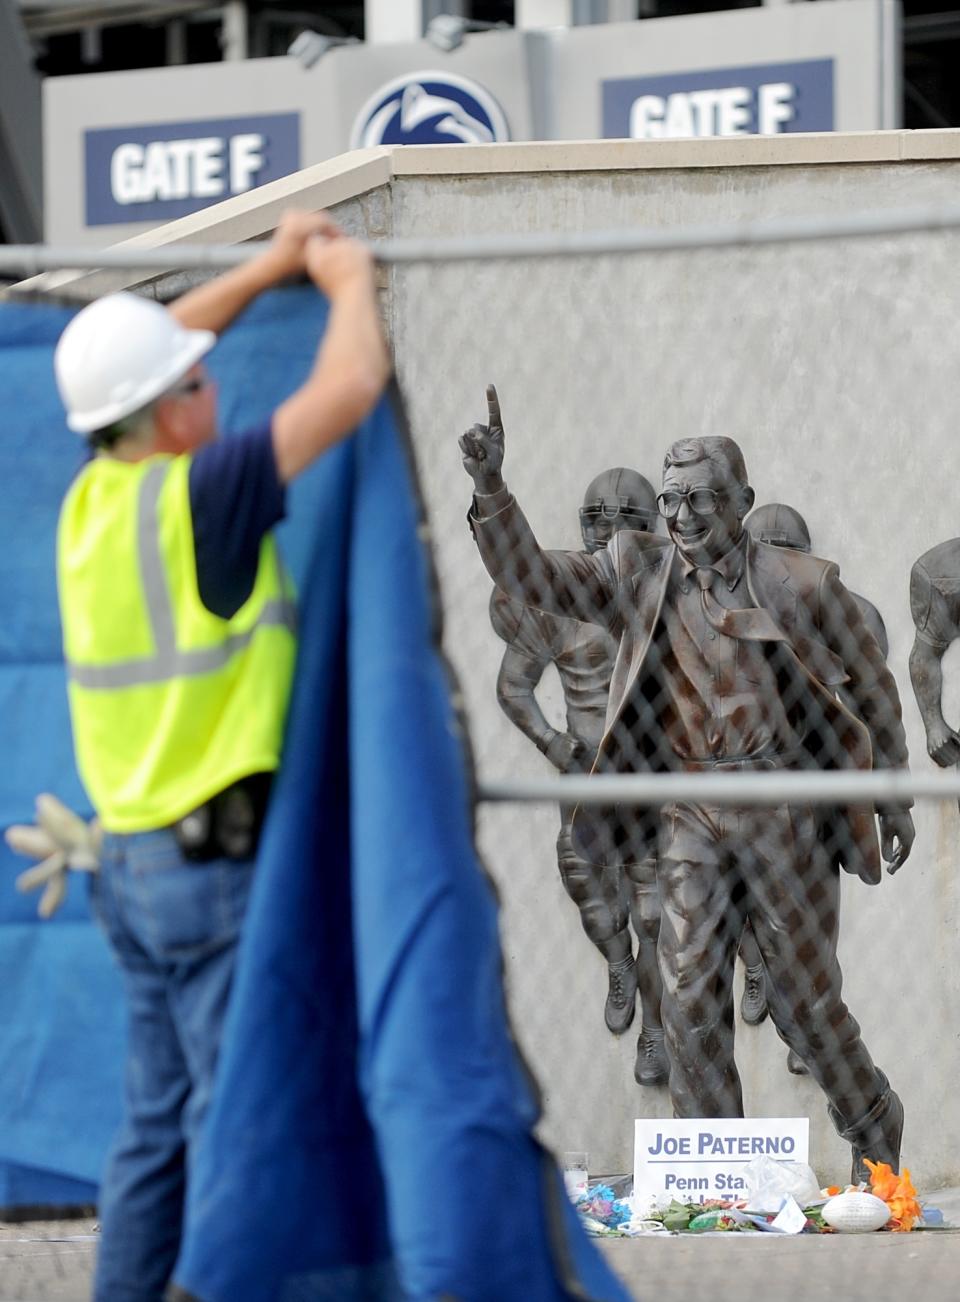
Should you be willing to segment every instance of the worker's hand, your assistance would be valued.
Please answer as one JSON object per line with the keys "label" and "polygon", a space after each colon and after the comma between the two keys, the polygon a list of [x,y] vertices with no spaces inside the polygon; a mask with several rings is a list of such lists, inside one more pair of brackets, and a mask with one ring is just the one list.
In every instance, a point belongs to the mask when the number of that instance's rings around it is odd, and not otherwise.
{"label": "worker's hand", "polygon": [[[895,874],[904,863],[909,855],[915,838],[915,831],[912,817],[907,809],[884,811],[879,817],[882,857],[887,862],[889,875]],[[899,845],[894,853],[894,838]]]}
{"label": "worker's hand", "polygon": [[25,892],[44,887],[37,910],[41,917],[48,918],[60,907],[66,894],[68,870],[96,872],[99,865],[100,828],[95,819],[89,824],[51,795],[41,794],[36,801],[37,825],[14,825],[7,829],[5,836],[8,845],[16,852],[41,861],[34,867],[20,874],[15,882],[19,891]]}
{"label": "worker's hand", "polygon": [[336,240],[342,236],[341,229],[326,212],[311,213],[299,210],[290,210],[283,215],[270,243],[261,255],[268,267],[272,278],[277,281],[304,274],[307,269],[307,247],[313,239]]}
{"label": "worker's hand", "polygon": [[930,756],[940,767],[947,767],[960,762],[960,735],[941,720],[932,724],[927,730],[927,748]]}
{"label": "worker's hand", "polygon": [[305,250],[305,268],[312,281],[328,298],[333,299],[351,284],[367,284],[372,292],[374,260],[370,248],[358,240],[342,235],[338,238],[332,239],[320,234],[319,237],[308,239]]}
{"label": "worker's hand", "polygon": [[488,425],[476,424],[459,438],[459,446],[463,456],[464,467],[473,480],[476,492],[484,495],[498,491],[503,485],[501,472],[504,456],[505,439],[496,386],[490,383],[486,389],[488,412]]}

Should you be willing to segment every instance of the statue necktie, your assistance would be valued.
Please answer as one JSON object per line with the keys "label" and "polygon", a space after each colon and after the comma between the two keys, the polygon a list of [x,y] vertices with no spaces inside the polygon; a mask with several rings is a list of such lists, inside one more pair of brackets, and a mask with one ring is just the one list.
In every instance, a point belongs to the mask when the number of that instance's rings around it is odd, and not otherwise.
{"label": "statue necktie", "polygon": [[696,569],[695,573],[701,594],[701,603],[704,616],[709,626],[727,636],[743,640],[786,641],[786,637],[767,611],[759,608],[737,609],[726,609],[717,601],[712,592],[716,580],[720,578],[718,571],[710,567]]}

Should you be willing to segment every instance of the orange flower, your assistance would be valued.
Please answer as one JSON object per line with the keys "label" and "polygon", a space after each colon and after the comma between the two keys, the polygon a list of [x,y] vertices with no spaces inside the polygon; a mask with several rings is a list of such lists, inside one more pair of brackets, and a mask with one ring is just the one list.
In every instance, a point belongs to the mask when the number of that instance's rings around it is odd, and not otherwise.
{"label": "orange flower", "polygon": [[884,1163],[874,1163],[865,1158],[865,1164],[869,1169],[871,1178],[870,1182],[872,1194],[886,1201],[895,1194],[899,1177],[893,1173],[891,1165]]}
{"label": "orange flower", "polygon": [[892,1217],[888,1225],[891,1230],[905,1232],[912,1229],[921,1212],[909,1170],[905,1168],[901,1175],[896,1175],[888,1163],[875,1163],[865,1160],[871,1174],[871,1191],[888,1204]]}
{"label": "orange flower", "polygon": [[827,1195],[832,1197],[841,1193],[842,1191],[839,1186],[832,1185],[827,1187],[825,1191]]}

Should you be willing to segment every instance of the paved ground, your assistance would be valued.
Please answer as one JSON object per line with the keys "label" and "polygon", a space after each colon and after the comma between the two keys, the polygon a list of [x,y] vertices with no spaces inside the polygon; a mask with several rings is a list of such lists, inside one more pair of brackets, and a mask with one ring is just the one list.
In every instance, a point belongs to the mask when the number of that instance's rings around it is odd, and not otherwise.
{"label": "paved ground", "polygon": [[[603,1241],[602,1249],[637,1299],[643,1302],[849,1302],[956,1302],[960,1295],[960,1229],[904,1235],[822,1236],[722,1235],[699,1238],[684,1236]],[[96,1243],[92,1220],[0,1225],[0,1302],[87,1302]],[[930,1201],[943,1208],[949,1222],[960,1225],[960,1189],[931,1195]],[[489,1299],[493,1302],[519,1302],[523,1299]]]}
{"label": "paved ground", "polygon": [[636,1299],[646,1302],[820,1302],[954,1302],[960,1295],[960,1230],[931,1233],[779,1237],[730,1234],[703,1239],[686,1236],[605,1241],[603,1250]]}
{"label": "paved ground", "polygon": [[0,1223],[0,1301],[9,1302],[87,1302],[97,1237],[93,1231],[95,1222],[91,1220],[72,1220],[63,1222],[44,1221],[19,1224]]}

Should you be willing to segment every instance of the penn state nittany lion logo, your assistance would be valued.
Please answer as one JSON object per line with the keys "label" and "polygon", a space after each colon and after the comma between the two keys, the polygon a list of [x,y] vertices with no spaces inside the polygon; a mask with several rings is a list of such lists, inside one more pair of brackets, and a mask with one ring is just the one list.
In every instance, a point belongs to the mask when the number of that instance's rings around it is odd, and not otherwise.
{"label": "penn state nittany lion logo", "polygon": [[475,82],[453,74],[426,71],[404,75],[384,85],[368,100],[359,113],[351,135],[351,148],[393,144],[490,143],[509,140],[509,130],[502,110],[490,94]]}

